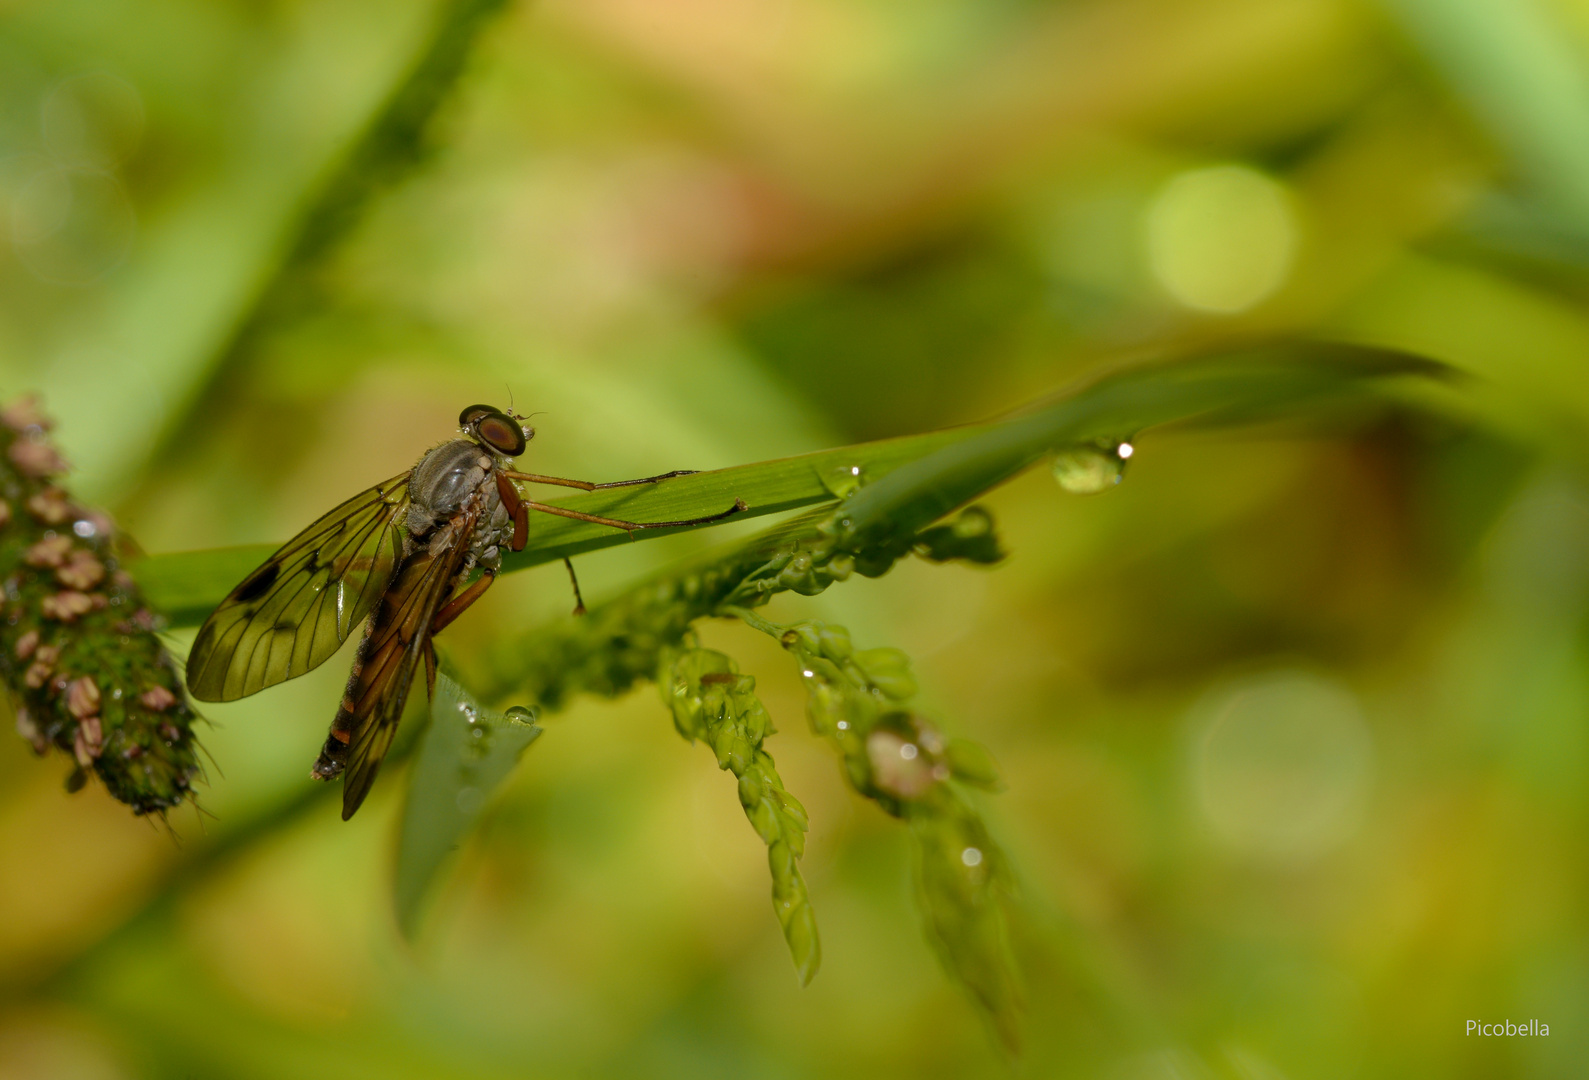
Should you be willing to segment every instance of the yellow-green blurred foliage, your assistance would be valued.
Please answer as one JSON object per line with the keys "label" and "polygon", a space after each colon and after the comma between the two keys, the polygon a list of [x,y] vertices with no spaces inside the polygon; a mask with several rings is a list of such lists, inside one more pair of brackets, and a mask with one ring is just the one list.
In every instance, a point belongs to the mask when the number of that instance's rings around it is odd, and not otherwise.
{"label": "yellow-green blurred foliage", "polygon": [[[935,719],[992,749],[1009,789],[979,800],[1020,874],[1027,1050],[1012,1064],[933,961],[911,900],[905,830],[851,794],[804,725],[798,678],[774,643],[735,623],[707,626],[703,642],[738,659],[782,729],[767,745],[812,819],[805,870],[824,937],[824,970],[802,991],[767,903],[765,854],[708,751],[682,743],[652,691],[555,714],[464,855],[415,948],[398,940],[387,894],[400,783],[389,777],[350,825],[327,803],[289,820],[346,673],[343,661],[239,704],[210,707],[208,822],[178,815],[179,844],[94,789],[67,797],[58,766],[0,737],[0,1077],[549,1077],[1574,1077],[1589,1059],[1589,639],[1589,6],[1558,0],[540,0],[488,19],[417,153],[362,140],[452,7],[420,0],[12,0],[0,4],[0,375],[5,393],[42,391],[84,499],[107,505],[149,552],[281,540],[346,495],[406,468],[478,399],[539,411],[533,468],[599,480],[726,465],[988,417],[1128,354],[1252,335],[1317,335],[1413,349],[1476,375],[1436,415],[1404,409],[1223,433],[1153,432],[1117,489],[1079,498],[1033,472],[989,499],[1013,557],[992,571],[909,562],[886,577],[774,602],[771,618],[842,621],[860,644],[907,649]],[[510,575],[444,637],[452,654],[567,611],[561,568]],[[592,600],[742,527],[617,548],[581,561]],[[1470,1037],[1468,1020],[1548,1022],[1545,1038]]]}

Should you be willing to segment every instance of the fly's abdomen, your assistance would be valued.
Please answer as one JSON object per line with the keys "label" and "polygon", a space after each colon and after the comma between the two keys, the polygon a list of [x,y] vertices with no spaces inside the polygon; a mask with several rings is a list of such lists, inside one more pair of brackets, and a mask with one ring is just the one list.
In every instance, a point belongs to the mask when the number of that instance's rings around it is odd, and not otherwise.
{"label": "fly's abdomen", "polygon": [[440,606],[455,585],[466,559],[478,513],[468,508],[455,519],[435,531],[430,544],[413,547],[377,607],[360,642],[349,682],[328,736],[311,774],[319,780],[343,776],[343,818],[351,817],[365,797],[394,738],[420,660],[428,646],[432,623]]}
{"label": "fly's abdomen", "polygon": [[351,744],[382,710],[378,706],[396,696],[406,700],[408,685],[396,686],[404,667],[403,658],[418,635],[428,630],[428,616],[421,622],[419,608],[425,607],[416,595],[431,572],[434,560],[424,548],[405,562],[392,586],[388,589],[361,638],[343,698],[311,776],[328,780],[340,776],[347,764]]}

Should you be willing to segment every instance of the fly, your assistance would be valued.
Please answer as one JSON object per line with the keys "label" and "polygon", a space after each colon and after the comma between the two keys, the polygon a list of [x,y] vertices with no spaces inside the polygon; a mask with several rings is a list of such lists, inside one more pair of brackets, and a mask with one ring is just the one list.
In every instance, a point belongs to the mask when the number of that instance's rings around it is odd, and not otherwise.
{"label": "fly", "polygon": [[[396,733],[411,685],[422,660],[432,689],[437,665],[432,638],[488,590],[500,570],[502,549],[523,550],[531,510],[627,530],[695,525],[718,521],[747,508],[741,499],[722,513],[680,521],[638,523],[582,513],[523,497],[516,483],[529,482],[591,490],[654,483],[689,472],[600,484],[516,471],[508,464],[524,452],[535,431],[517,415],[479,404],[459,414],[460,436],[431,449],[411,470],[363,492],[322,516],[245,578],[211,614],[196,637],[187,666],[187,686],[198,701],[233,701],[311,670],[333,655],[360,622],[365,624],[343,698],[311,775],[320,780],[343,778],[343,819],[350,818],[365,798]],[[575,582],[576,612],[584,611]],[[477,568],[481,576],[464,584]]]}

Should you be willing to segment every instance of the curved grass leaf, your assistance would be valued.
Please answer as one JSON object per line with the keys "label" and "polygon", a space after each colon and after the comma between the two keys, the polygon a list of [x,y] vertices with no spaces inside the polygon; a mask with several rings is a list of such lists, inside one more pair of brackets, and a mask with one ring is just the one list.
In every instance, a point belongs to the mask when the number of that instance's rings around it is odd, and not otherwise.
{"label": "curved grass leaf", "polygon": [[[906,537],[1059,447],[1096,440],[1126,438],[1146,428],[1171,423],[1225,424],[1270,418],[1368,392],[1389,376],[1438,376],[1447,370],[1429,361],[1385,350],[1313,343],[1262,347],[1117,370],[1009,419],[856,445],[675,478],[657,485],[582,493],[555,502],[565,508],[631,520],[675,520],[718,512],[742,498],[750,509],[736,519],[778,513],[851,495],[844,547]],[[273,544],[151,556],[130,567],[149,598],[176,626],[195,624],[274,549]],[[570,556],[685,530],[661,529],[632,534],[589,523],[542,515],[533,520],[527,549],[505,556],[503,570],[509,572]]]}
{"label": "curved grass leaf", "polygon": [[509,775],[527,747],[543,732],[526,709],[521,719],[485,709],[445,672],[438,672],[430,709],[430,719],[412,769],[400,831],[394,885],[394,903],[400,929],[411,940],[416,933],[425,900],[445,863],[478,821],[491,795]]}

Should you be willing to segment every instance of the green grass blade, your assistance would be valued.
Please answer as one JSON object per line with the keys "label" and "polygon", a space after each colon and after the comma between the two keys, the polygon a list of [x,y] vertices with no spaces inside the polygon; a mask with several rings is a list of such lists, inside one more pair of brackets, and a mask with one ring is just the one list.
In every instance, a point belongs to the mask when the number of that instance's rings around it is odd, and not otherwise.
{"label": "green grass blade", "polygon": [[981,493],[1011,477],[1058,448],[1094,440],[1123,442],[1144,429],[1169,423],[1226,424],[1267,418],[1362,391],[1364,382],[1394,375],[1435,375],[1443,368],[1404,354],[1339,345],[1313,344],[1268,348],[1117,372],[1053,403],[1007,421],[965,430],[965,437],[934,450],[859,491],[846,504],[843,547],[883,543],[890,536],[909,536]]}
{"label": "green grass blade", "polygon": [[492,793],[505,781],[525,750],[543,731],[528,721],[517,721],[484,708],[444,672],[438,674],[430,711],[430,719],[412,769],[400,831],[393,895],[400,929],[410,940],[416,934],[425,899],[451,853],[473,829]]}
{"label": "green grass blade", "polygon": [[179,627],[197,625],[248,574],[273,553],[279,545],[264,544],[210,549],[144,557],[129,567],[150,601],[167,619],[170,626]]}
{"label": "green grass blade", "polygon": [[[850,534],[865,540],[882,534],[906,535],[1025,468],[1055,448],[1095,439],[1125,438],[1149,427],[1172,423],[1223,424],[1272,417],[1369,391],[1374,383],[1392,376],[1434,376],[1445,369],[1405,354],[1342,345],[1298,344],[1220,353],[1165,364],[1124,368],[1070,391],[1054,401],[1005,420],[873,442],[676,478],[653,486],[611,489],[554,500],[558,507],[633,521],[680,520],[719,512],[742,498],[750,508],[737,518],[768,515],[838,499],[839,480],[857,468],[866,484],[849,500]],[[273,550],[271,545],[169,554],[145,558],[130,568],[151,601],[175,626],[194,625]],[[685,530],[661,529],[631,533],[551,515],[534,515],[527,549],[504,557],[505,573],[570,556]]]}

